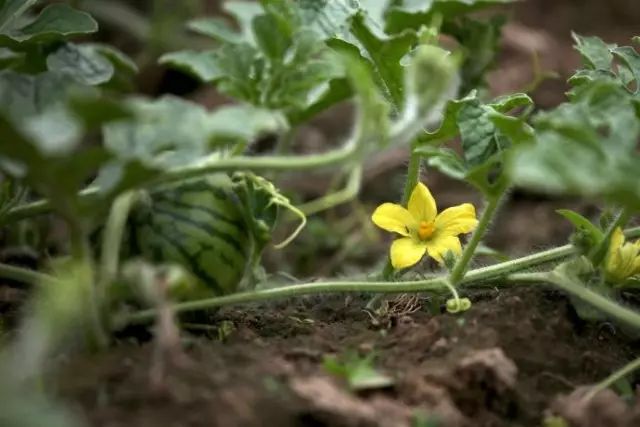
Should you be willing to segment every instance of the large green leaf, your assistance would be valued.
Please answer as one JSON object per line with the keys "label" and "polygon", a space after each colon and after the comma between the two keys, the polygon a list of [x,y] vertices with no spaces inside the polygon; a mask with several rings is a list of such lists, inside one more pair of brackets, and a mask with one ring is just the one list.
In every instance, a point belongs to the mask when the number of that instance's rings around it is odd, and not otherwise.
{"label": "large green leaf", "polygon": [[49,140],[43,144],[44,135],[40,134],[37,140],[31,138],[15,126],[6,115],[0,113],[0,165],[5,172],[27,182],[37,191],[48,198],[57,210],[67,215],[73,215],[78,213],[80,209],[80,203],[76,196],[77,192],[83,187],[88,178],[96,172],[102,164],[108,160],[109,154],[102,148],[96,147],[75,151],[71,156],[71,151],[75,146],[66,145],[62,148],[58,137],[52,133],[63,129],[52,121],[42,124],[42,131],[47,131],[58,140]]}
{"label": "large green leaf", "polygon": [[[525,121],[528,110],[532,105],[532,100],[524,94],[516,94],[506,97],[499,98],[487,104],[481,102],[474,92],[464,98],[448,102],[440,129],[421,138],[424,145],[418,151],[427,157],[429,164],[455,179],[466,179],[483,191],[492,191],[493,183],[502,170],[502,163],[512,144],[521,143],[531,138],[531,130]],[[459,136],[462,144],[462,155],[460,156],[453,150],[435,146]],[[509,115],[513,111],[520,112],[522,115]]]}
{"label": "large green leaf", "polygon": [[[640,120],[636,100],[623,81],[604,75],[591,74],[589,79],[579,79],[577,87],[572,90],[569,101],[551,111],[538,114],[534,121],[536,133],[535,143],[524,146],[516,153],[511,164],[511,171],[516,183],[538,190],[559,194],[572,194],[595,198],[602,198],[633,208],[640,208],[640,188],[637,184],[640,180],[639,158],[636,149],[640,133]],[[610,58],[605,51],[617,48],[589,39],[590,48],[586,49],[584,39],[579,47],[585,57],[588,70],[596,64],[602,68]]]}
{"label": "large green leaf", "polygon": [[199,105],[171,96],[166,96],[157,100],[133,99],[127,104],[135,114],[134,119],[112,123],[104,126],[104,135],[105,145],[121,159],[126,160],[135,159],[151,167],[162,168],[187,165],[200,161],[211,153],[224,148],[231,143],[250,143],[261,135],[269,133],[280,133],[286,129],[286,121],[281,114],[248,106],[237,106],[223,107],[213,112],[209,112]]}
{"label": "large green leaf", "polygon": [[114,67],[110,61],[93,47],[89,45],[78,45],[71,43],[65,43],[54,52],[47,57],[47,68],[58,73],[68,75],[81,84],[90,85],[98,85],[109,81],[112,77],[114,73]]}
{"label": "large green leaf", "polygon": [[35,20],[27,25],[20,28],[12,28],[7,31],[0,31],[0,45],[11,46],[15,46],[24,42],[41,42],[55,40],[65,39],[69,37],[97,32],[98,27],[97,22],[87,13],[79,11],[64,4],[54,4],[47,7],[37,16]]}
{"label": "large green leaf", "polygon": [[379,85],[383,88],[394,105],[400,109],[404,95],[404,68],[401,64],[401,60],[409,53],[418,40],[417,33],[410,31],[404,32],[396,36],[390,37],[385,36],[381,37],[377,36],[363,14],[359,13],[352,17],[350,30],[361,48],[361,53],[366,57],[379,80]]}
{"label": "large green leaf", "polygon": [[419,29],[422,25],[430,25],[432,20],[435,15],[439,15],[445,19],[450,19],[460,15],[466,14],[497,5],[501,5],[513,2],[515,0],[394,0],[387,12],[386,23],[386,31],[390,33],[394,33],[402,31],[409,28]]}
{"label": "large green leaf", "polygon": [[17,121],[42,113],[53,106],[61,104],[74,84],[73,80],[68,76],[50,72],[43,73],[36,75],[26,75],[7,70],[0,72],[0,110]]}

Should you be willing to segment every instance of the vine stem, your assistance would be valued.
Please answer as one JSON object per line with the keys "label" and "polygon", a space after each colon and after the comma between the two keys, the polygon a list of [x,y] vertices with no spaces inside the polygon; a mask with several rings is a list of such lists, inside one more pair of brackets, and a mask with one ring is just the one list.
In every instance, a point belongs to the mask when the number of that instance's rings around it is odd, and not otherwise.
{"label": "vine stem", "polygon": [[356,165],[350,172],[345,187],[338,191],[326,195],[298,206],[301,212],[308,216],[321,212],[354,199],[360,191],[362,178],[362,165]]}
{"label": "vine stem", "polygon": [[[352,292],[391,293],[429,292],[436,293],[448,293],[447,277],[443,275],[429,278],[424,280],[395,282],[381,281],[376,282],[358,281],[344,281],[316,282],[284,286],[270,289],[245,292],[176,304],[172,309],[176,312],[185,312],[206,309],[228,305],[250,303],[311,294]],[[555,278],[548,273],[513,273],[561,259],[577,253],[577,249],[570,245],[565,245],[513,260],[469,271],[462,279],[458,285],[470,287],[481,286],[491,280],[503,278],[505,283],[510,284],[538,282],[547,282],[554,284],[568,292],[577,296],[581,295],[580,285],[557,285]],[[155,316],[156,310],[150,309],[115,317],[112,323],[115,330],[127,325],[147,322]],[[614,311],[619,308],[616,304],[597,294],[584,288],[588,293],[587,302],[595,301],[598,308],[605,306],[604,311],[609,313],[613,305]],[[626,230],[625,234],[630,238],[640,237],[640,226]],[[624,308],[627,314],[632,313],[629,317],[637,320],[640,326],[640,315]]]}
{"label": "vine stem", "polygon": [[[418,143],[416,139],[412,144],[407,171],[407,176],[404,187],[401,202],[403,206],[407,205],[413,190],[420,180],[422,159],[422,154],[416,151]],[[394,270],[389,256],[383,270],[382,277],[386,279],[390,278]]]}
{"label": "vine stem", "polygon": [[604,296],[588,288],[582,284],[562,274],[555,272],[545,272],[543,273],[520,273],[507,276],[507,281],[522,282],[546,282],[551,284],[597,308],[611,317],[616,319],[636,329],[640,330],[640,314],[623,306]]}
{"label": "vine stem", "polygon": [[124,193],[116,198],[113,203],[104,229],[104,237],[101,248],[101,254],[98,286],[96,295],[99,303],[104,302],[107,295],[108,288],[118,272],[119,258],[126,223],[130,210],[138,198],[138,192],[134,191],[130,191]]}
{"label": "vine stem", "polygon": [[93,266],[93,260],[89,243],[83,225],[77,221],[69,220],[70,229],[71,249],[72,256],[79,264],[84,267],[79,270],[83,272],[83,276],[79,282],[84,287],[87,319],[86,334],[88,345],[94,349],[99,350],[103,349],[107,347],[108,339],[102,323],[100,313],[97,296],[96,278]]}
{"label": "vine stem", "polygon": [[603,380],[597,384],[584,396],[584,400],[587,401],[591,399],[600,392],[608,388],[626,376],[630,374],[636,370],[640,369],[640,358],[637,358],[626,365],[620,369],[616,371]]}
{"label": "vine stem", "polygon": [[449,279],[451,284],[455,287],[464,276],[480,242],[483,238],[506,192],[502,192],[498,195],[494,195],[487,198],[487,202],[479,221],[476,230],[472,235],[461,256],[455,264],[451,272]]}
{"label": "vine stem", "polygon": [[50,275],[37,272],[32,270],[3,263],[0,263],[0,277],[22,283],[34,286],[46,285],[47,284],[56,285],[56,279]]}

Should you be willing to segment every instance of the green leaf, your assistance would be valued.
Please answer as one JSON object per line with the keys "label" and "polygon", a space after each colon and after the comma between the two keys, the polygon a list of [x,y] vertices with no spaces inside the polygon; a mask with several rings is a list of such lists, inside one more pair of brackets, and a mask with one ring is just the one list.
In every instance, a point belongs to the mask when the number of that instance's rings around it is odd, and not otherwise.
{"label": "green leaf", "polygon": [[120,101],[94,94],[81,94],[70,97],[67,103],[67,107],[72,114],[80,121],[85,129],[96,129],[107,123],[132,118],[132,112]]}
{"label": "green leaf", "polygon": [[0,34],[12,29],[14,22],[23,15],[26,10],[38,2],[38,0],[0,0]]}
{"label": "green leaf", "polygon": [[242,39],[244,43],[249,43],[255,46],[255,40],[252,25],[253,19],[264,12],[261,6],[258,2],[242,0],[235,0],[233,1],[228,1],[223,4],[223,9],[237,21],[242,32]]}
{"label": "green leaf", "polygon": [[159,58],[160,64],[168,65],[181,70],[199,79],[205,83],[213,82],[225,76],[225,73],[220,69],[218,55],[215,51],[208,51],[200,52],[187,50],[165,54]]}
{"label": "green leaf", "polygon": [[90,85],[98,85],[109,81],[112,77],[114,73],[114,67],[110,61],[97,51],[92,46],[78,45],[71,43],[65,43],[54,52],[47,57],[47,68],[51,71],[68,75],[81,84]]}
{"label": "green leaf", "polygon": [[605,43],[599,37],[585,37],[572,32],[572,35],[576,43],[574,47],[578,50],[587,66],[592,69],[599,69],[601,70],[610,69],[613,60],[613,56],[610,50],[611,46]]}
{"label": "green leaf", "polygon": [[[81,209],[76,194],[91,175],[95,173],[101,165],[109,159],[109,155],[103,148],[95,147],[69,153],[75,146],[60,147],[57,141],[48,140],[43,142],[44,135],[40,135],[40,140],[33,140],[10,122],[8,118],[0,113],[0,154],[3,160],[2,167],[6,173],[26,181],[35,189],[48,198],[55,207],[61,212],[68,215],[74,215]],[[47,130],[53,134],[55,128],[43,126],[43,130]]]}
{"label": "green leaf", "polygon": [[202,35],[207,36],[219,41],[230,43],[239,43],[243,41],[243,36],[239,33],[228,24],[226,20],[218,17],[209,17],[205,18],[201,18],[190,21],[187,25],[188,29]]}
{"label": "green leaf", "polygon": [[324,369],[332,374],[343,378],[348,382],[349,386],[352,390],[363,390],[385,388],[390,386],[394,383],[393,379],[377,371],[373,366],[373,354],[361,359],[357,354],[351,353],[347,353],[345,362],[341,362],[334,357],[325,357],[323,364]]}
{"label": "green leaf", "polygon": [[66,98],[69,92],[75,85],[72,79],[67,76],[49,72],[39,74],[34,76],[17,73],[9,70],[0,71],[0,110],[17,122],[42,113],[51,108],[61,105]]}
{"label": "green leaf", "polygon": [[351,24],[350,19],[361,10],[357,1],[349,0],[302,0],[298,2],[299,15],[302,25],[312,31],[322,40],[327,40],[335,38],[349,41],[349,33]]}
{"label": "green leaf", "polygon": [[84,43],[82,46],[93,49],[97,53],[101,54],[111,62],[116,70],[118,70],[123,73],[133,75],[138,73],[139,69],[136,63],[127,55],[125,53],[110,45],[101,43]]}
{"label": "green leaf", "polygon": [[604,237],[603,233],[601,230],[585,217],[574,211],[566,209],[562,209],[555,211],[559,214],[571,222],[577,231],[581,233],[588,239],[592,247],[601,242]]}
{"label": "green leaf", "polygon": [[417,149],[415,151],[426,157],[428,165],[438,170],[444,174],[455,179],[462,180],[467,179],[468,169],[464,162],[455,151],[447,148],[441,148],[428,146],[424,146]]}
{"label": "green leaf", "polygon": [[455,17],[491,7],[504,4],[510,3],[514,0],[431,0],[427,1],[423,0],[395,0],[387,12],[385,30],[389,33],[395,33],[400,32],[408,28],[418,29],[424,25],[430,25],[434,16],[439,15],[446,19],[451,19]]}
{"label": "green leaf", "polygon": [[390,123],[389,116],[389,105],[383,97],[374,81],[373,75],[365,60],[358,55],[351,48],[340,52],[340,57],[356,97],[356,101],[359,108],[358,120],[356,126],[357,130],[356,132],[360,138],[369,139],[373,143],[366,143],[362,145],[372,151],[377,149],[381,146],[386,146]]}
{"label": "green leaf", "polygon": [[16,42],[20,43],[25,42],[39,42],[64,39],[74,36],[92,33],[97,31],[98,27],[97,22],[87,13],[76,10],[65,4],[54,4],[46,7],[34,21],[24,27],[17,29],[13,29],[6,33],[0,34],[0,45],[15,45]]}
{"label": "green leaf", "polygon": [[622,47],[617,47],[612,50],[613,54],[623,62],[628,68],[631,73],[636,84],[635,85],[634,93],[636,94],[640,93],[640,55],[633,47],[627,46]]}
{"label": "green leaf", "polygon": [[275,63],[284,62],[287,51],[292,44],[292,40],[289,34],[278,30],[278,20],[272,15],[259,15],[254,18],[252,22],[252,26],[256,41],[263,54],[271,61]]}
{"label": "green leaf", "polygon": [[379,79],[378,84],[383,87],[388,97],[397,108],[401,108],[404,97],[404,68],[400,62],[418,40],[416,32],[409,31],[393,37],[380,38],[373,32],[368,24],[364,14],[360,13],[353,16],[350,29],[357,41],[363,56],[368,59],[375,74]]}
{"label": "green leaf", "polygon": [[0,48],[0,69],[9,68],[14,66],[19,63],[23,61],[25,57],[25,54],[21,52],[16,52],[10,49],[6,48]]}
{"label": "green leaf", "polygon": [[501,17],[494,17],[486,22],[478,21],[464,17],[451,23],[445,23],[442,32],[455,37],[460,44],[464,53],[464,59],[461,71],[462,82],[460,93],[467,93],[472,90],[486,85],[485,76],[494,64],[499,51],[502,27],[506,20]]}
{"label": "green leaf", "polygon": [[610,79],[597,79],[585,83],[572,90],[570,101],[551,111],[538,114],[533,121],[536,132],[535,143],[526,145],[518,149],[512,160],[510,168],[512,176],[517,184],[538,190],[558,194],[571,194],[594,198],[601,198],[633,208],[640,207],[640,189],[637,185],[640,175],[637,165],[640,159],[636,151],[637,142],[640,135],[640,121],[633,96],[618,81]]}
{"label": "green leaf", "polygon": [[507,141],[499,135],[493,123],[489,117],[489,111],[481,105],[479,101],[475,100],[464,104],[457,115],[457,121],[462,143],[465,161],[469,166],[474,167],[482,164],[497,152],[506,148]]}
{"label": "green leaf", "polygon": [[151,167],[164,168],[171,166],[183,166],[200,161],[210,154],[232,143],[249,143],[266,133],[280,133],[286,130],[286,121],[280,113],[263,110],[248,106],[238,106],[224,107],[212,112],[206,111],[202,106],[171,96],[166,96],[157,100],[131,99],[127,106],[136,114],[134,119],[109,123],[104,128],[104,138],[106,147],[123,160],[136,159]]}

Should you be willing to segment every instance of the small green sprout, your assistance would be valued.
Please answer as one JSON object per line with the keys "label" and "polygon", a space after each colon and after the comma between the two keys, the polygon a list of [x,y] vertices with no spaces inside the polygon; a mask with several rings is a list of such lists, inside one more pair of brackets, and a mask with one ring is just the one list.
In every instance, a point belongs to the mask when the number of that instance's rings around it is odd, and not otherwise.
{"label": "small green sprout", "polygon": [[356,391],[385,388],[392,386],[394,382],[393,379],[377,371],[373,366],[375,355],[372,353],[364,357],[361,357],[355,353],[351,352],[345,355],[343,363],[333,356],[326,356],[323,362],[323,366],[326,371],[334,375],[342,378],[346,380],[351,390]]}

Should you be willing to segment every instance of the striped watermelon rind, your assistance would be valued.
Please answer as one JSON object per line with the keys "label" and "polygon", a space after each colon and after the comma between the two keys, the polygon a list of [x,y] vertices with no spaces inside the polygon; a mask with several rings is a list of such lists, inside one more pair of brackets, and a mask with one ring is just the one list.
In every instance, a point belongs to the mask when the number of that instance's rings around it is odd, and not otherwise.
{"label": "striped watermelon rind", "polygon": [[234,181],[224,172],[156,188],[135,206],[130,217],[132,250],[147,260],[157,263],[174,263],[182,266],[201,281],[216,296],[235,292],[244,280],[251,276],[251,270],[258,264],[261,253],[271,236],[271,232],[277,217],[277,206],[270,204],[270,197],[251,181],[234,176]]}

